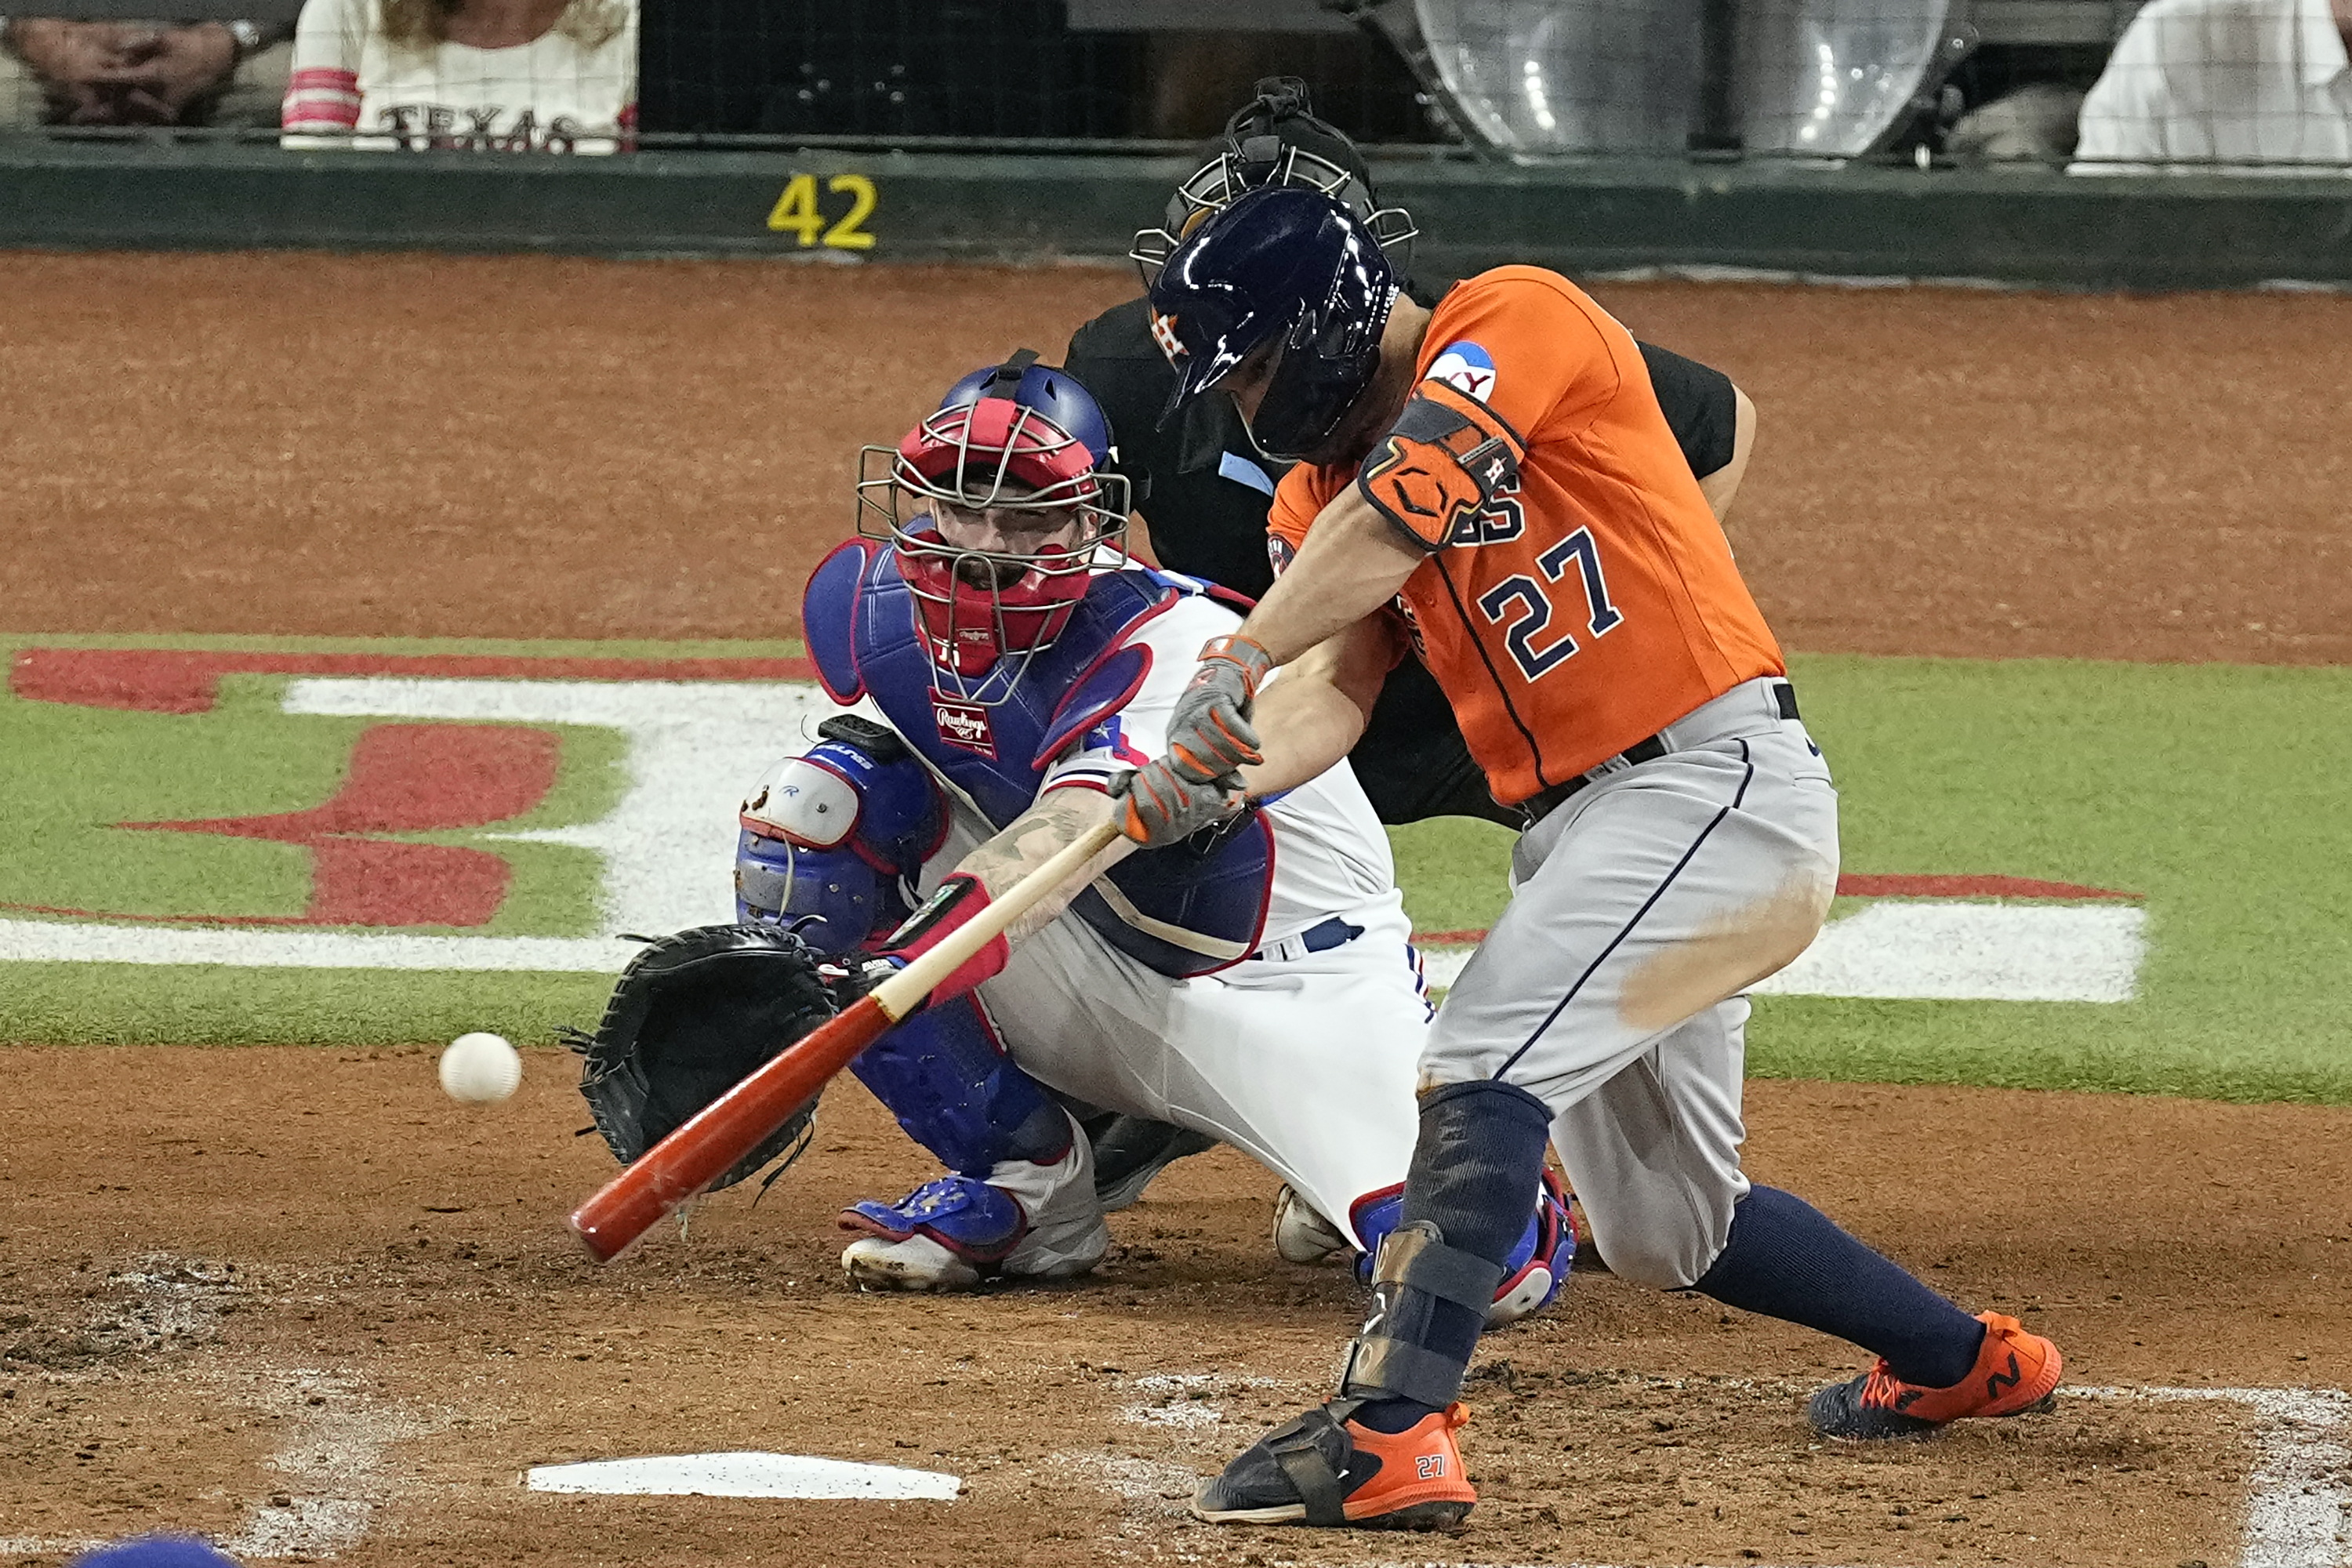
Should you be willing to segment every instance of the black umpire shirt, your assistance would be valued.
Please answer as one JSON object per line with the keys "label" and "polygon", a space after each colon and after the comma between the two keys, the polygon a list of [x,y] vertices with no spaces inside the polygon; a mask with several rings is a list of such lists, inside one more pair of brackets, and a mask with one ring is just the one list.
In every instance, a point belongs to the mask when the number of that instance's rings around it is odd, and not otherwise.
{"label": "black umpire shirt", "polygon": [[[1165,431],[1157,426],[1175,374],[1150,331],[1148,300],[1138,299],[1115,307],[1078,329],[1069,345],[1064,367],[1092,393],[1110,423],[1121,469],[1135,484],[1135,509],[1147,521],[1154,553],[1164,566],[1258,598],[1273,582],[1265,531],[1276,484],[1288,466],[1258,452],[1229,398],[1200,397]],[[1381,819],[1393,825],[1444,815],[1476,816],[1518,827],[1521,819],[1494,804],[1442,689],[1416,658],[1407,658],[1390,676],[1350,763]],[[1640,347],[1665,417],[1695,474],[1703,478],[1727,465],[1733,455],[1736,412],[1732,383],[1723,373],[1644,342]],[[1409,284],[1409,292],[1424,306],[1434,301]]]}

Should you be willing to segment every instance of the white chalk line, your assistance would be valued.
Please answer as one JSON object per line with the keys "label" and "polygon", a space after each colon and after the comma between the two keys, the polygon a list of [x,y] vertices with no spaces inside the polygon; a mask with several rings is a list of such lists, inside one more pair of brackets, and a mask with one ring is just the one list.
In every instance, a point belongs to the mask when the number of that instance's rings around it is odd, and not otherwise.
{"label": "white chalk line", "polygon": [[257,1369],[248,1374],[266,1402],[285,1408],[294,1416],[289,1434],[268,1464],[284,1479],[284,1487],[253,1508],[241,1530],[220,1543],[223,1551],[241,1559],[333,1558],[361,1543],[397,1489],[388,1452],[395,1441],[419,1434],[423,1426],[372,1399],[353,1376],[323,1371]]}
{"label": "white chalk line", "polygon": [[[223,1400],[285,1416],[288,1428],[265,1464],[276,1477],[235,1531],[215,1540],[221,1550],[243,1561],[330,1560],[360,1544],[400,1488],[389,1455],[394,1443],[425,1432],[426,1425],[373,1397],[358,1378],[347,1373],[247,1362],[224,1366],[195,1363],[184,1373]],[[132,1305],[127,1310],[162,1342],[208,1328],[205,1297],[243,1294],[253,1283],[207,1259],[150,1253],[108,1280],[129,1289]],[[108,1543],[98,1537],[0,1537],[0,1557],[79,1553]],[[121,1315],[126,1309],[109,1303],[102,1310]]]}
{"label": "white chalk line", "polygon": [[[1826,924],[1811,944],[1789,966],[1751,988],[1758,994],[1900,999],[2121,1003],[2132,1000],[2146,952],[2144,910],[2129,906],[2007,903],[1891,899]],[[1474,948],[1423,949],[1425,980],[1434,989],[1456,982]]]}

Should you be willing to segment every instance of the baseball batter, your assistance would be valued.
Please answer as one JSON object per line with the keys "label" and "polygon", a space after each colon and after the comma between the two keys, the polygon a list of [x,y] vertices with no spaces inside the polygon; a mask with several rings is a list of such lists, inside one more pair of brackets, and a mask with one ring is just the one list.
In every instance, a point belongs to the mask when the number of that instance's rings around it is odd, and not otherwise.
{"label": "baseball batter", "polygon": [[[1177,376],[1152,331],[1147,298],[1115,305],[1073,332],[1065,362],[1102,407],[1118,437],[1118,458],[1158,563],[1254,598],[1273,584],[1266,524],[1277,479],[1288,466],[1256,445],[1227,396],[1197,397],[1162,427],[1155,427]],[[1348,136],[1313,114],[1306,82],[1294,78],[1265,78],[1168,202],[1160,227],[1139,232],[1132,247],[1147,288],[1161,258],[1202,222],[1245,191],[1271,184],[1297,184],[1330,195],[1365,222],[1392,266],[1405,298],[1433,306],[1444,286],[1407,271],[1415,226],[1403,208],[1383,205],[1365,160]],[[1389,674],[1349,763],[1382,823],[1394,825],[1459,814],[1516,826],[1517,818],[1491,795],[1445,695],[1420,660],[1405,659]],[[1732,504],[1756,435],[1756,408],[1723,373],[1638,340],[1636,344],[1676,444],[1718,518]],[[1085,1121],[1095,1146],[1097,1186],[1111,1207],[1134,1200],[1165,1163],[1208,1145],[1199,1134],[1137,1119],[1104,1117]]]}
{"label": "baseball batter", "polygon": [[2047,1401],[2062,1371],[2057,1348],[2007,1317],[1968,1315],[1790,1194],[1748,1184],[1739,1165],[1745,990],[1801,952],[1827,914],[1838,866],[1836,798],[1825,760],[1807,735],[1779,651],[1671,435],[1628,332],[1563,277],[1512,266],[1462,282],[1428,310],[1402,297],[1378,246],[1344,205],[1310,190],[1265,189],[1236,200],[1169,257],[1151,300],[1181,374],[1170,411],[1214,387],[1230,393],[1263,447],[1306,459],[1281,482],[1270,525],[1288,565],[1237,635],[1212,640],[1168,725],[1169,749],[1125,786],[1128,833],[1151,845],[1199,831],[1243,799],[1316,776],[1355,743],[1386,669],[1409,650],[1444,686],[1496,798],[1521,812],[1510,902],[1444,1002],[1421,1061],[1419,1131],[1399,1225],[1378,1253],[1374,1314],[1351,1347],[1336,1398],[1260,1441],[1200,1492],[1194,1510],[1208,1521],[1429,1526],[1459,1521],[1475,1500],[1453,1434],[1466,1417],[1455,1399],[1530,1176],[1555,1141],[1610,1265],[1627,1278],[1811,1325],[1878,1352],[1876,1366],[1811,1401],[1814,1426],[1836,1437],[1914,1436],[1959,1417],[2020,1415]]}
{"label": "baseball batter", "polygon": [[[1055,1279],[1090,1269],[1108,1244],[1087,1141],[1041,1084],[1107,1110],[1166,1121],[1244,1149],[1278,1173],[1311,1206],[1290,1227],[1369,1250],[1395,1222],[1413,1135],[1412,1079],[1429,1017],[1383,832],[1344,765],[1203,835],[1142,852],[1122,838],[1090,868],[1097,881],[1034,909],[852,1067],[950,1173],[896,1203],[862,1202],[843,1217],[861,1236],[843,1255],[851,1280],[877,1289],[969,1289],[988,1275]],[[804,592],[803,634],[824,685],[843,705],[868,701],[887,723],[836,718],[810,752],[779,764],[744,806],[738,872],[740,914],[795,923],[821,951],[911,959],[1115,811],[1113,784],[1167,743],[1166,724],[1202,638],[1231,633],[1240,616],[1202,583],[1139,566],[1117,550],[1129,513],[1100,412],[1078,384],[1027,352],[964,379],[897,447],[868,447],[860,492],[861,533],[818,565]],[[1518,1231],[1481,1316],[1517,1317],[1550,1297],[1574,1247],[1558,1187],[1530,1169]]]}

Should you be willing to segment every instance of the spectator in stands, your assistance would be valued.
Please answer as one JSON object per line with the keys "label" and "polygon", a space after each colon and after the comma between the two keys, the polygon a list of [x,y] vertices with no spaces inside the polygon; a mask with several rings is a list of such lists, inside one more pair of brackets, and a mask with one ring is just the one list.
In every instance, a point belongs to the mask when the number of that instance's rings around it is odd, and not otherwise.
{"label": "spectator in stands", "polygon": [[2279,165],[2352,164],[2352,0],[2153,0],[2130,23],[2082,109],[2074,173],[2221,168],[2237,174]]}
{"label": "spectator in stands", "polygon": [[0,127],[74,126],[275,126],[289,68],[288,29],[249,22],[91,20],[16,16],[0,20]]}
{"label": "spectator in stands", "polygon": [[292,73],[285,101],[283,145],[293,147],[348,146],[367,149],[610,153],[629,144],[635,132],[639,16],[635,0],[306,0],[297,29]]}

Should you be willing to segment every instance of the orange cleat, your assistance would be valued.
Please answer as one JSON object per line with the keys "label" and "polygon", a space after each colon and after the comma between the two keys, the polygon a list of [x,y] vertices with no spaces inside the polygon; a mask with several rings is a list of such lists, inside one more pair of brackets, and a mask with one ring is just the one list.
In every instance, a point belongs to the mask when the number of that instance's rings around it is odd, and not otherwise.
{"label": "orange cleat", "polygon": [[1866,1374],[1817,1392],[1809,1403],[1808,1415],[1816,1429],[1832,1437],[1866,1439],[1926,1436],[1957,1418],[2006,1417],[2051,1409],[2063,1369],[2063,1356],[2051,1340],[2025,1331],[2016,1319],[1989,1312],[1978,1315],[1987,1331],[1974,1368],[1958,1383],[1941,1389],[1908,1384],[1895,1377],[1881,1358]]}
{"label": "orange cleat", "polygon": [[1215,1523],[1283,1524],[1373,1529],[1451,1530],[1460,1526],[1477,1496],[1466,1479],[1453,1432],[1469,1420],[1468,1407],[1457,1402],[1429,1415],[1402,1434],[1381,1434],[1349,1418],[1361,1402],[1338,1398],[1260,1439],[1199,1491],[1191,1510],[1197,1518]]}

